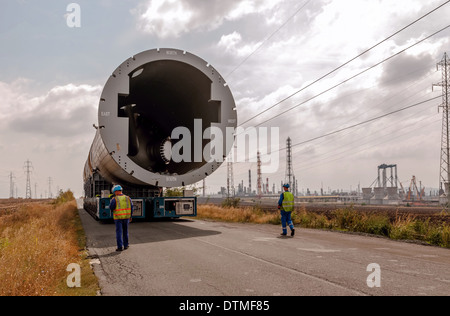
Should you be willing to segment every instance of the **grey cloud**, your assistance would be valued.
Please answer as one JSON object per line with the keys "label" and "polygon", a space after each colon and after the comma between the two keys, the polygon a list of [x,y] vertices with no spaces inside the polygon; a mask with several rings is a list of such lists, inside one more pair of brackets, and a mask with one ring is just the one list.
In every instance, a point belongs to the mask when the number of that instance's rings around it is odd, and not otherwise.
{"label": "grey cloud", "polygon": [[36,105],[27,108],[27,103],[31,102],[31,98],[27,100],[23,100],[21,107],[28,110],[17,111],[8,118],[8,128],[14,132],[53,137],[61,137],[65,138],[74,137],[85,134],[91,131],[92,124],[96,122],[96,113],[100,88],[98,87],[68,85],[64,87],[56,87],[44,96],[32,99],[38,100]]}
{"label": "grey cloud", "polygon": [[198,0],[168,1],[163,2],[152,0],[144,3],[132,11],[139,19],[139,28],[144,31],[162,38],[173,37],[178,37],[182,34],[200,30],[213,30],[222,25],[225,20],[234,20],[263,9],[270,1],[236,0],[229,0],[225,1],[217,0],[209,0],[206,4],[203,0],[200,5]]}
{"label": "grey cloud", "polygon": [[380,84],[385,87],[390,87],[392,88],[397,87],[402,84],[414,81],[422,77],[434,69],[433,66],[436,62],[430,54],[423,54],[416,56],[402,54],[383,68],[383,74],[380,80]]}
{"label": "grey cloud", "polygon": [[[450,7],[447,5],[442,7],[422,20],[415,23],[399,34],[394,37],[395,44],[399,46],[407,45],[411,40],[416,41],[423,37],[428,36],[448,25],[446,18],[450,13]],[[415,16],[407,16],[394,13],[392,14],[393,18],[390,33],[412,23],[417,19],[436,8],[437,8],[440,3],[433,1],[428,2],[424,1],[421,9],[417,12]],[[448,37],[448,31],[440,33],[433,37],[434,40]]]}
{"label": "grey cloud", "polygon": [[10,121],[9,126],[13,131],[22,133],[37,134],[53,137],[71,137],[84,134],[87,132],[87,128],[90,124],[86,124],[86,119],[95,117],[95,111],[90,107],[82,107],[62,116],[60,112],[57,108],[51,113],[47,111],[43,112],[36,111],[35,113],[28,113],[27,115],[23,115]]}

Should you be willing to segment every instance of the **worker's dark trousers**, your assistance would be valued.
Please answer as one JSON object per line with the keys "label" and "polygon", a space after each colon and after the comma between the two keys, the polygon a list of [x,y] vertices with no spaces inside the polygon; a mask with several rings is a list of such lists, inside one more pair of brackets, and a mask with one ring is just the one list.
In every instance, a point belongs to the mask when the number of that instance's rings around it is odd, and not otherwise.
{"label": "worker's dark trousers", "polygon": [[115,220],[116,230],[116,232],[117,248],[120,249],[124,247],[128,247],[129,245],[129,237],[128,233],[129,219],[125,219],[123,220]]}
{"label": "worker's dark trousers", "polygon": [[287,226],[288,224],[291,230],[291,232],[294,228],[294,226],[291,217],[291,213],[293,212],[287,212],[283,210],[281,210],[281,218],[282,224],[283,234],[287,234]]}

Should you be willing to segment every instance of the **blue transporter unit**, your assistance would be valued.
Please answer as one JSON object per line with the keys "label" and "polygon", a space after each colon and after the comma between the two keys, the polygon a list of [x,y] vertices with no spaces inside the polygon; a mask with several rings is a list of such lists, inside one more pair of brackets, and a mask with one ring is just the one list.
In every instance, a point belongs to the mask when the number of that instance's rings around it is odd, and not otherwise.
{"label": "blue transporter unit", "polygon": [[151,206],[152,218],[178,218],[186,216],[189,217],[193,217],[197,216],[197,197],[159,197],[157,198],[152,198],[150,202]]}
{"label": "blue transporter unit", "polygon": [[[197,216],[197,197],[153,197],[151,198],[132,198],[134,208],[133,215],[133,219],[138,219],[147,220],[167,218],[193,217]],[[109,208],[110,202],[110,198],[85,199],[85,209],[96,219],[100,221],[107,221],[113,219],[113,214]]]}

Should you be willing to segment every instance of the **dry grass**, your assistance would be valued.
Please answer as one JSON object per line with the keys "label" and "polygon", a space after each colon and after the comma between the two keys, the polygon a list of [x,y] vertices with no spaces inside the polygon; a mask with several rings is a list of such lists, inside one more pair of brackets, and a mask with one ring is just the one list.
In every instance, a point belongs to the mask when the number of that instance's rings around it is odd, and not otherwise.
{"label": "dry grass", "polygon": [[56,206],[48,203],[35,204],[21,207],[11,214],[0,217],[0,268],[0,296],[39,296],[68,295],[67,292],[61,290],[61,283],[65,282],[69,273],[65,270],[70,263],[77,263],[81,265],[83,260],[79,246],[80,237],[77,220],[78,214],[75,201]]}
{"label": "dry grass", "polygon": [[198,214],[197,218],[204,219],[208,219],[219,220],[229,222],[253,223],[262,224],[276,224],[281,223],[277,214],[272,213],[264,212],[257,208],[236,208],[232,207],[228,208],[212,205],[198,205]]}

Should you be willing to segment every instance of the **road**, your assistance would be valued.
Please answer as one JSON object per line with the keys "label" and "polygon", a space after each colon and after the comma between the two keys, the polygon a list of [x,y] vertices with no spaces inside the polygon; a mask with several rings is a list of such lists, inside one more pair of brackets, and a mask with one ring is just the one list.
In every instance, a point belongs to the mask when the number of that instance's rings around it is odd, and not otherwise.
{"label": "road", "polygon": [[[234,224],[186,219],[174,221],[132,223],[130,227],[131,247],[122,253],[115,252],[115,229],[113,224],[101,224],[80,209],[80,214],[87,237],[94,270],[99,279],[102,295],[109,296],[273,296],[316,296],[329,295],[333,296],[386,295],[450,295],[450,250],[389,240],[381,238],[316,230],[299,229],[295,238],[279,237],[280,227],[270,225]],[[369,287],[367,279],[380,281],[379,287]],[[378,264],[379,270],[367,270],[369,264]],[[378,272],[373,279],[368,276]]]}

